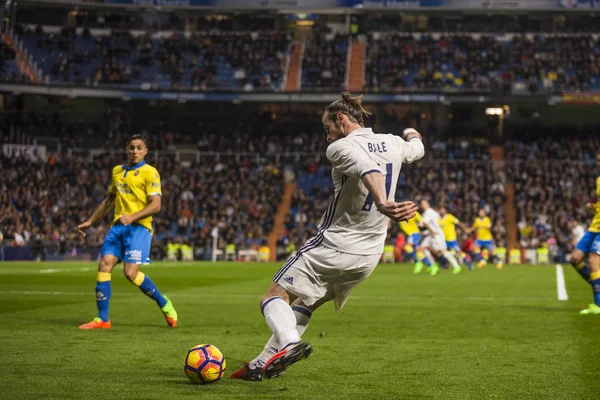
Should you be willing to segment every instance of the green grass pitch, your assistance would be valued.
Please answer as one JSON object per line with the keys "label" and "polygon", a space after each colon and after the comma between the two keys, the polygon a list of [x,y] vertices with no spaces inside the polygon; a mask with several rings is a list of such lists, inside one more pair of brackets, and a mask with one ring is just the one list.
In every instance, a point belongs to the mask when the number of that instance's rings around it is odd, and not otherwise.
{"label": "green grass pitch", "polygon": [[[0,263],[0,399],[10,399],[287,399],[600,399],[600,316],[580,316],[577,312],[591,302],[591,290],[571,268],[564,267],[569,301],[557,300],[556,277],[554,266],[508,266],[499,271],[491,267],[455,275],[443,270],[437,277],[413,276],[409,265],[380,265],[369,279],[357,288],[341,313],[336,313],[330,303],[315,313],[304,338],[314,346],[314,356],[290,368],[283,377],[265,382],[231,381],[230,374],[259,352],[270,334],[257,304],[280,264],[230,263],[155,263],[144,270],[164,293],[170,295],[179,314],[181,324],[175,329],[168,328],[157,306],[126,281],[119,268],[113,273],[112,330],[80,331],[76,326],[96,316],[94,289],[96,274],[93,263]],[[228,362],[224,380],[211,386],[190,385],[183,371],[183,359],[188,349],[199,343],[212,343],[222,350]]]}

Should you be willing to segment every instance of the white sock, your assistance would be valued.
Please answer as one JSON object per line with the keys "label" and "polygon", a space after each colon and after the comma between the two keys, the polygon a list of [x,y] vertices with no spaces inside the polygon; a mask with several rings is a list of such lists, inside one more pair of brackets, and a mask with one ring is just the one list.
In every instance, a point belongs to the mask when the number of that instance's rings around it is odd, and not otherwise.
{"label": "white sock", "polygon": [[274,335],[276,340],[280,344],[279,349],[284,349],[287,345],[300,341],[300,336],[296,328],[296,318],[289,304],[287,304],[281,297],[273,297],[266,300],[263,304],[262,311],[267,323]]}
{"label": "white sock", "polygon": [[444,256],[451,265],[456,269],[460,268],[460,267],[456,259],[453,254],[448,251],[445,251],[443,254]]}
{"label": "white sock", "polygon": [[296,318],[296,329],[299,335],[302,336],[306,329],[311,317],[312,317],[312,312],[308,308],[297,305],[293,305],[292,309]]}
{"label": "white sock", "polygon": [[[266,344],[262,352],[253,360],[249,364],[252,369],[258,367],[263,368],[269,359],[279,351],[279,343],[273,334]],[[306,329],[312,315],[311,311],[304,307],[295,305],[292,307],[296,320],[296,329],[299,335],[302,336]]]}
{"label": "white sock", "polygon": [[435,260],[430,251],[426,249],[424,251],[425,256],[429,261],[431,265],[435,264]]}

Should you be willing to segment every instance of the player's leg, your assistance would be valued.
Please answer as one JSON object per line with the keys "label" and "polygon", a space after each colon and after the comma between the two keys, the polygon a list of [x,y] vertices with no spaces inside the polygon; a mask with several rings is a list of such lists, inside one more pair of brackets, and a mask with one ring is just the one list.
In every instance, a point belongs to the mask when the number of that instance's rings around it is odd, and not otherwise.
{"label": "player's leg", "polygon": [[98,267],[97,281],[95,290],[96,294],[96,302],[98,310],[98,316],[88,323],[79,326],[80,329],[106,329],[111,327],[111,323],[109,317],[109,305],[112,292],[111,273],[114,267],[123,257],[123,245],[122,241],[123,233],[122,225],[114,225],[109,231],[104,240],[101,250],[101,258]]}
{"label": "player's leg", "polygon": [[596,235],[595,233],[587,231],[584,235],[580,240],[571,254],[571,263],[576,270],[579,274],[586,282],[590,283],[590,268],[586,265],[585,261],[585,257],[590,251]]}
{"label": "player's leg", "polygon": [[296,327],[296,317],[290,305],[291,301],[295,300],[296,295],[290,292],[276,282],[272,282],[267,292],[263,297],[261,304],[261,309],[267,323],[279,345],[279,351],[270,358],[266,363],[264,367],[264,373],[267,378],[273,378],[280,375],[293,364],[305,358],[309,357],[312,352],[312,345],[302,342],[300,335]]}
{"label": "player's leg", "polygon": [[[262,376],[264,368],[269,359],[279,352],[280,346],[274,334],[272,335],[264,347],[261,353],[249,363],[245,364],[242,368],[232,374],[232,379],[241,379],[253,381],[257,381],[262,380]],[[305,305],[299,298],[295,300],[292,307],[296,321],[296,329],[301,337],[304,333],[312,316],[313,312],[323,304],[334,298],[325,298],[318,301],[314,304],[310,306]]]}
{"label": "player's leg", "polygon": [[[279,352],[269,359],[264,368],[266,378],[272,378],[281,374],[290,366],[300,360],[309,356],[312,352],[312,347],[307,343],[300,341],[300,335],[296,329],[296,318],[291,307],[283,307],[297,298],[301,299],[305,306],[318,305],[319,300],[329,298],[327,293],[331,293],[332,285],[347,270],[358,265],[356,256],[318,245],[307,245],[305,252],[301,251],[284,265],[273,278],[273,283],[264,297],[261,306],[264,315],[279,345]],[[376,265],[381,254],[374,256]]]}
{"label": "player's leg", "polygon": [[106,329],[111,328],[111,323],[109,317],[109,305],[112,292],[111,277],[112,270],[119,260],[117,257],[111,254],[106,254],[102,256],[98,266],[98,270],[96,286],[95,290],[96,294],[96,301],[98,312],[98,316],[88,323],[80,325],[79,329],[89,330],[90,329]]}
{"label": "player's leg", "polygon": [[453,269],[453,274],[456,274],[461,272],[462,270],[454,254],[446,249],[447,250],[442,250],[441,253],[444,257],[451,265]]}
{"label": "player's leg", "polygon": [[477,268],[482,268],[486,266],[487,264],[487,250],[485,249],[485,245],[484,241],[476,240],[474,250],[474,259],[477,263]]}
{"label": "player's leg", "polygon": [[591,314],[600,315],[600,234],[596,234],[591,246],[590,252],[588,256],[589,268],[590,274],[589,281],[592,287],[594,303],[589,305],[587,309],[581,311],[581,314]]}
{"label": "player's leg", "polygon": [[160,308],[169,326],[174,328],[177,324],[178,316],[170,299],[166,296],[162,295],[152,280],[140,270],[140,266],[149,259],[151,241],[152,237],[150,231],[141,225],[130,225],[128,234],[125,240],[124,271],[125,277],[131,282],[140,288],[143,293],[154,300]]}
{"label": "player's leg", "polygon": [[473,265],[469,256],[464,252],[462,250],[458,244],[459,243],[455,240],[456,241],[448,242],[448,246],[447,246],[449,250],[454,250],[456,253],[460,264],[465,264],[471,270],[473,270]]}
{"label": "player's leg", "polygon": [[416,260],[413,271],[413,274],[418,274],[423,270],[424,266],[430,267],[432,263],[430,258],[426,256],[425,250],[422,246],[418,246],[416,247],[415,256]]}
{"label": "player's leg", "polygon": [[[422,243],[419,247],[417,253],[417,259],[427,266],[427,270],[430,275],[433,276],[437,274],[439,270],[439,267],[435,261],[434,256],[430,253],[431,242],[432,240],[431,235],[424,238]],[[418,273],[422,270],[423,266],[421,264],[421,268],[417,271],[413,271],[413,273]]]}

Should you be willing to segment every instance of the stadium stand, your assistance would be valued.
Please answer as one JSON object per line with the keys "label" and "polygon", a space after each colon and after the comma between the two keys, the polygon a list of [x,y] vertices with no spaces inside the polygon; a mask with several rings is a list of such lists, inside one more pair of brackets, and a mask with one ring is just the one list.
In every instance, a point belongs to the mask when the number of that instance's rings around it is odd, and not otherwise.
{"label": "stadium stand", "polygon": [[163,31],[153,35],[139,31],[113,30],[94,35],[88,29],[77,31],[71,28],[63,28],[58,33],[47,32],[39,26],[33,31],[23,27],[20,32],[25,47],[29,49],[53,83],[132,86],[139,88],[151,89],[234,90],[276,90],[281,88],[286,56],[290,42],[289,34],[275,32],[195,32],[191,34]]}

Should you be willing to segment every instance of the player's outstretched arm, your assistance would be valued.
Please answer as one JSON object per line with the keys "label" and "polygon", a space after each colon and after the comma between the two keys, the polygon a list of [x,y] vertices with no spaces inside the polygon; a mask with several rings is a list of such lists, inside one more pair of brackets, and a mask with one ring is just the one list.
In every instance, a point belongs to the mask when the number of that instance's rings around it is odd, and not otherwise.
{"label": "player's outstretched arm", "polygon": [[86,236],[85,231],[95,223],[104,217],[114,206],[116,194],[108,192],[110,193],[108,195],[96,209],[90,218],[81,224],[77,228],[79,233],[85,237]]}
{"label": "player's outstretched arm", "polygon": [[134,222],[139,219],[158,213],[161,209],[161,201],[162,197],[159,195],[152,196],[148,196],[149,202],[145,208],[140,211],[130,215],[125,214],[121,215],[120,220],[121,223],[126,226]]}
{"label": "player's outstretched arm", "polygon": [[418,209],[416,205],[412,201],[408,201],[397,203],[393,201],[388,201],[385,186],[385,179],[380,172],[372,172],[363,176],[362,180],[372,196],[378,211],[395,221],[406,221],[414,217]]}

